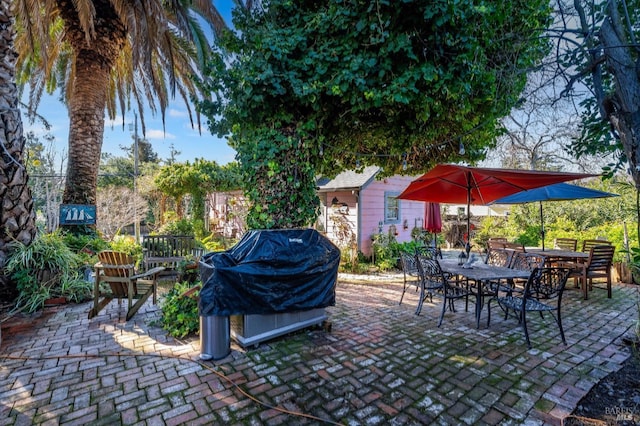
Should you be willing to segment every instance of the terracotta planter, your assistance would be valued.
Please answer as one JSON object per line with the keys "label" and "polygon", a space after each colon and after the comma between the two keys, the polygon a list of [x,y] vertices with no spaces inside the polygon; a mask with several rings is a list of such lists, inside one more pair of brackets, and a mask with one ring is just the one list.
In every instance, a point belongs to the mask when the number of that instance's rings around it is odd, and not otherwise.
{"label": "terracotta planter", "polygon": [[68,303],[65,297],[55,297],[57,298],[52,298],[45,300],[44,305],[45,307],[61,305]]}

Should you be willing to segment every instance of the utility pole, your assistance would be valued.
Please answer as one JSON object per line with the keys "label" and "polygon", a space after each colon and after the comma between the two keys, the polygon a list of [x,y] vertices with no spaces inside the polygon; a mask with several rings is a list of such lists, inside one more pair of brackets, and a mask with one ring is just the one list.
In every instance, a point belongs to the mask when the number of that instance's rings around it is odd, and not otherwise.
{"label": "utility pole", "polygon": [[[133,126],[134,136],[134,163],[133,186],[133,195],[134,217],[134,234],[136,243],[139,244],[140,242],[140,223],[138,218],[137,203],[137,197],[138,193],[137,188],[137,180],[139,171],[138,168],[139,164],[138,163],[139,154],[138,149],[138,130],[137,113],[138,112],[134,111],[134,122]],[[130,129],[131,131],[131,124],[129,124]]]}

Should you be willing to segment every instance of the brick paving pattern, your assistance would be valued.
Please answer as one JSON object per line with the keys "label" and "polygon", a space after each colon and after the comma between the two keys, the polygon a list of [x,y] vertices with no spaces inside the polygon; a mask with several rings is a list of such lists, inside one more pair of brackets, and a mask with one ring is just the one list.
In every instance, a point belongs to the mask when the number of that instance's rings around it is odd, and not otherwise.
{"label": "brick paving pattern", "polygon": [[532,316],[529,324],[533,349],[527,351],[522,330],[513,318],[505,320],[494,303],[491,325],[487,328],[485,308],[481,328],[476,330],[472,303],[467,313],[459,300],[456,312],[447,312],[441,328],[436,327],[442,301],[436,297],[416,317],[417,293],[408,290],[402,305],[398,305],[403,284],[381,280],[364,284],[339,281],[336,306],[327,309],[332,327],[330,333],[321,328],[303,330],[245,350],[232,343],[232,353],[223,360],[200,362],[199,340],[179,341],[168,337],[154,322],[161,315],[158,307],[147,303],[129,323],[124,321],[125,309],[113,301],[100,315],[88,321],[89,303],[50,308],[18,325],[5,322],[0,350],[0,425],[180,425],[185,424],[292,425],[330,424],[363,425],[462,425],[559,424],[601,378],[618,369],[631,352],[619,340],[630,333],[638,317],[638,286],[614,284],[613,299],[606,299],[606,291],[596,289],[585,302],[576,288],[565,291],[563,318],[568,345],[564,346],[551,316]]}

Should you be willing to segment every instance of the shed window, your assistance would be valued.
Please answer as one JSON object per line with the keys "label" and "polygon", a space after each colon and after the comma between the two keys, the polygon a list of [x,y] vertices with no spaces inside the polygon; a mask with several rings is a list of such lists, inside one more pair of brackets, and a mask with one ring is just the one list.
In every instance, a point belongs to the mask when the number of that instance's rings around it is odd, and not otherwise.
{"label": "shed window", "polygon": [[396,198],[399,194],[399,192],[385,192],[385,223],[399,223],[400,219],[400,201]]}

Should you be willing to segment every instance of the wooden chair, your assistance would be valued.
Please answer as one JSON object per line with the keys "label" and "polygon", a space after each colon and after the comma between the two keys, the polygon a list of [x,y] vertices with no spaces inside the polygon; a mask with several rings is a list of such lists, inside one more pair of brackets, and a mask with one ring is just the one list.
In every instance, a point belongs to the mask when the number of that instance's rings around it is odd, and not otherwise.
{"label": "wooden chair", "polygon": [[487,242],[487,252],[489,252],[494,249],[504,249],[505,245],[508,242],[505,240],[499,240],[489,239]]}
{"label": "wooden chair", "polygon": [[601,240],[595,239],[593,240],[584,240],[583,243],[582,248],[582,252],[586,252],[585,253],[589,252],[592,247],[600,245],[612,245],[612,243],[608,241],[604,240]]}
{"label": "wooden chair", "polygon": [[498,242],[508,242],[507,238],[503,237],[491,237],[487,240],[489,241]]}
{"label": "wooden chair", "polygon": [[[157,300],[157,285],[158,275],[166,268],[157,267],[138,275],[135,270],[134,259],[125,253],[107,250],[98,253],[99,262],[95,266],[94,301],[93,306],[89,312],[89,319],[95,316],[110,302],[115,298],[120,303],[122,299],[127,299],[128,304],[126,320],[131,319],[148,298],[152,295],[154,305]],[[101,282],[109,285],[111,293],[103,293],[100,287]]]}
{"label": "wooden chair", "polygon": [[572,251],[576,251],[577,249],[577,239],[569,238],[556,238],[554,241],[554,248],[559,249]]}
{"label": "wooden chair", "polygon": [[580,284],[583,292],[584,300],[588,299],[588,292],[593,286],[593,280],[597,278],[606,278],[607,298],[612,298],[612,280],[611,269],[615,248],[613,245],[598,245],[591,247],[589,253],[589,257],[586,262],[562,262],[559,266],[571,268],[570,277],[573,277],[576,282]]}

